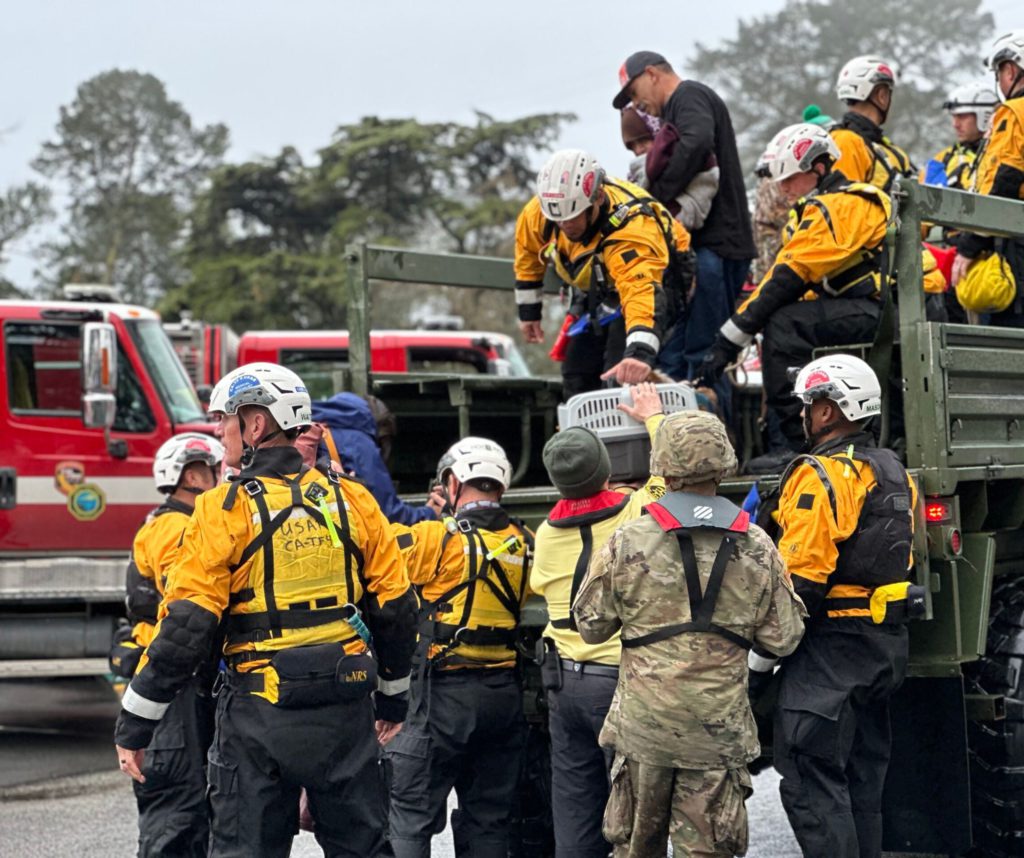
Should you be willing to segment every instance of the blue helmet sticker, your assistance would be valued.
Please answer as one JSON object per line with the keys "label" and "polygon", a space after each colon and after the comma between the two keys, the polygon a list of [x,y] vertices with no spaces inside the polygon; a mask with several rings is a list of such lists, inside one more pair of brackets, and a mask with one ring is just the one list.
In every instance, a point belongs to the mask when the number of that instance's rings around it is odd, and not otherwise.
{"label": "blue helmet sticker", "polygon": [[261,382],[254,375],[241,375],[232,381],[228,391],[229,397],[233,397],[239,393],[245,390],[261,386]]}

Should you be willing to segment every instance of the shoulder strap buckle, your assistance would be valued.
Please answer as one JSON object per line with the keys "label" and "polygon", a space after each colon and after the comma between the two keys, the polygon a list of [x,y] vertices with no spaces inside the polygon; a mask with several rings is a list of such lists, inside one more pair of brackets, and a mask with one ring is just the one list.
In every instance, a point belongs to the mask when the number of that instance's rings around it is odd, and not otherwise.
{"label": "shoulder strap buckle", "polygon": [[241,484],[250,497],[256,497],[264,492],[264,485],[258,480],[254,479],[250,479]]}

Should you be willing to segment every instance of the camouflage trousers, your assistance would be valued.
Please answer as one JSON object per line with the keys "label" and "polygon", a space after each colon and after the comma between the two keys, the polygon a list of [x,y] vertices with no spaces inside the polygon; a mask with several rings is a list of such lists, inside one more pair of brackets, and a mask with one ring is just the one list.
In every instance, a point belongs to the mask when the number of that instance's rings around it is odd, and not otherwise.
{"label": "camouflage trousers", "polygon": [[722,858],[746,854],[748,829],[745,801],[752,791],[750,776],[745,768],[728,770],[692,770],[653,766],[617,754],[611,771],[612,779],[611,793],[604,815],[603,834],[614,847],[614,858],[663,858],[667,852],[667,842],[671,840],[675,858]]}

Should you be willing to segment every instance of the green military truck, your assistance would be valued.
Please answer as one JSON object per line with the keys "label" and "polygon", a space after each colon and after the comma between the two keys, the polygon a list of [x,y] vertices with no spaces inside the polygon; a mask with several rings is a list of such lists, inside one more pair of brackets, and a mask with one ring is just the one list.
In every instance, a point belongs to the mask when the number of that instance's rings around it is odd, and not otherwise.
{"label": "green military truck", "polygon": [[[1024,204],[913,184],[897,188],[898,216],[889,237],[889,254],[899,275],[887,302],[878,339],[860,349],[893,393],[883,410],[882,441],[900,442],[921,490],[914,574],[927,591],[927,615],[911,626],[911,663],[908,679],[893,705],[893,754],[884,800],[886,850],[951,855],[1024,856],[1024,330],[926,322],[921,284],[921,222],[1024,238]],[[561,383],[555,379],[472,376],[371,376],[368,370],[371,295],[392,281],[501,291],[488,298],[512,307],[513,274],[509,260],[425,253],[362,245],[348,249],[348,270],[351,388],[381,396],[398,416],[401,431],[391,466],[403,492],[422,492],[439,456],[454,437],[470,434],[492,437],[506,448],[516,470],[506,503],[528,521],[540,521],[556,500],[539,459],[543,443],[554,431]],[[727,481],[722,490],[738,499],[752,486],[741,477]],[[529,610],[527,624],[543,626],[543,611]]]}

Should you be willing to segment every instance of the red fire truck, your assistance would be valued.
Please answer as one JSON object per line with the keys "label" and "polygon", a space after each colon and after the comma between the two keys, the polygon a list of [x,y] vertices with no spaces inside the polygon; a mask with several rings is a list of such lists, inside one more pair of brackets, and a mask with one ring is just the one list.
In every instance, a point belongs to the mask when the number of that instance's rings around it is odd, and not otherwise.
{"label": "red fire truck", "polygon": [[117,303],[0,301],[0,419],[4,440],[0,464],[0,676],[103,672],[115,622],[123,607],[126,558],[136,529],[159,500],[152,478],[152,460],[160,444],[177,431],[211,431],[192,385],[154,312]]}

